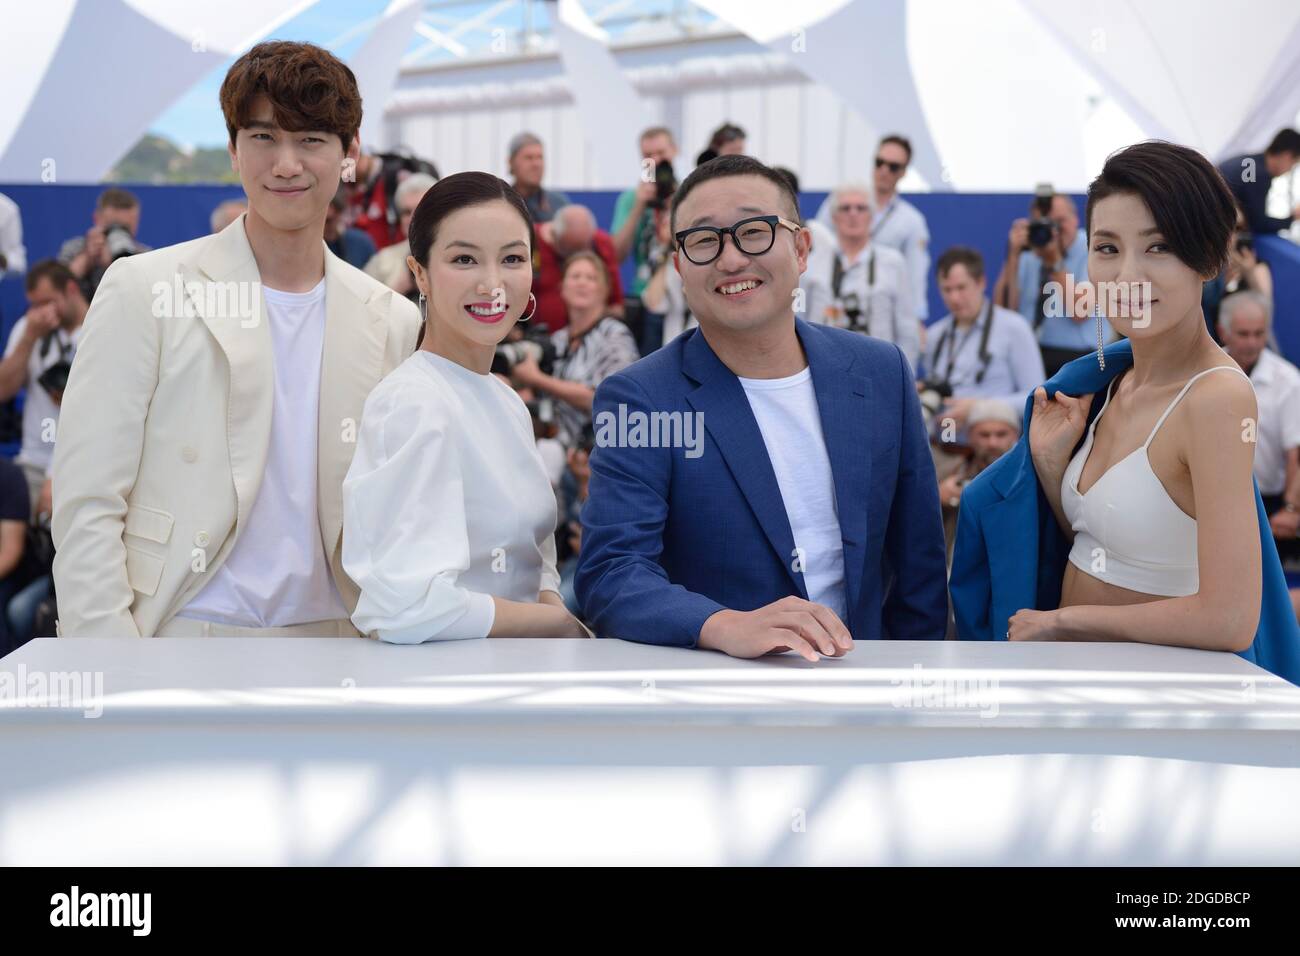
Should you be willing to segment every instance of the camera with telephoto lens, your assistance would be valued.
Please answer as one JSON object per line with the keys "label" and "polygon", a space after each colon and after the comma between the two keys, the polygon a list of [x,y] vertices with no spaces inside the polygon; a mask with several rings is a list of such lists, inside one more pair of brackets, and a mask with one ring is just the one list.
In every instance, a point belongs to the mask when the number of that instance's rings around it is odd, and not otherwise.
{"label": "camera with telephoto lens", "polygon": [[555,347],[547,330],[539,326],[526,329],[521,339],[501,343],[496,347],[492,370],[508,375],[514,366],[531,358],[536,361],[542,372],[548,375],[552,374],[556,355]]}
{"label": "camera with telephoto lens", "polygon": [[1028,231],[1028,242],[1031,248],[1041,248],[1051,243],[1056,233],[1056,224],[1050,217],[1052,201],[1055,193],[1050,183],[1041,183],[1036,187],[1033,205],[1034,217],[1029,220]]}
{"label": "camera with telephoto lens", "polygon": [[135,254],[137,250],[135,241],[128,228],[120,223],[113,223],[104,228],[104,240],[110,261]]}
{"label": "camera with telephoto lens", "polygon": [[649,208],[658,210],[664,208],[666,204],[674,194],[677,188],[674,169],[671,162],[665,159],[660,161],[656,164],[655,171],[656,197],[648,203]]}
{"label": "camera with telephoto lens", "polygon": [[925,427],[928,432],[932,430],[932,424],[946,400],[952,397],[953,391],[951,384],[946,381],[923,380],[918,395]]}

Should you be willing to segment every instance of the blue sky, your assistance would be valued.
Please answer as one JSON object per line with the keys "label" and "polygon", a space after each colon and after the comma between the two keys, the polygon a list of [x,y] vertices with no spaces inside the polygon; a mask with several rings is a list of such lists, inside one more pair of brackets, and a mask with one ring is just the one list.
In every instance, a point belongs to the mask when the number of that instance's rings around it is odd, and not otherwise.
{"label": "blue sky", "polygon": [[[388,5],[388,0],[321,0],[277,29],[268,39],[287,39],[313,42],[325,46],[346,61],[368,34],[367,21],[379,16]],[[151,125],[150,131],[163,136],[182,146],[223,146],[227,137],[218,102],[220,83],[234,58],[232,57],[188,91]],[[495,5],[495,0],[467,0],[452,6],[427,10],[424,18],[436,27],[446,29],[461,20],[471,18]],[[621,16],[667,11],[673,7],[675,0],[634,0],[618,11]],[[523,24],[525,4],[518,4],[492,20],[494,25],[519,27]],[[460,41],[471,47],[486,45],[490,38],[484,31],[462,35]],[[533,27],[544,27],[549,17],[542,3],[533,3]],[[582,6],[592,15],[609,4],[588,0]],[[428,43],[424,38],[413,34],[408,53]],[[617,23],[608,25],[616,36],[622,28]],[[706,20],[711,18],[696,9],[696,16]]]}

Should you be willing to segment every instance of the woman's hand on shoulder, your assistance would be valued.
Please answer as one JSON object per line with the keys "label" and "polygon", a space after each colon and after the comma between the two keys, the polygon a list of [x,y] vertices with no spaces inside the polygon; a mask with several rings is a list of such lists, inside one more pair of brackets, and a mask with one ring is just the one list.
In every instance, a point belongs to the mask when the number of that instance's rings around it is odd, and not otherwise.
{"label": "woman's hand on shoulder", "polygon": [[1036,462],[1062,468],[1082,436],[1087,424],[1087,416],[1093,396],[1093,392],[1074,398],[1058,391],[1050,400],[1043,385],[1034,390],[1034,402],[1029,437],[1031,455]]}

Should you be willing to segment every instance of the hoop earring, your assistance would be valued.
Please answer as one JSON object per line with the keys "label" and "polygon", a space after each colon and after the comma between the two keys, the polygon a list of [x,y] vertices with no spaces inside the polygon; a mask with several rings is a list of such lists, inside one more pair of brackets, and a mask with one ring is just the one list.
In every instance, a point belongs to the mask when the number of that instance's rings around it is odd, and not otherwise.
{"label": "hoop earring", "polygon": [[529,322],[534,317],[537,310],[537,302],[534,294],[530,290],[529,297],[531,301],[531,310],[525,315],[521,314],[520,318],[516,322],[522,324]]}
{"label": "hoop earring", "polygon": [[1104,336],[1102,323],[1103,317],[1099,302],[1094,309],[1094,315],[1096,320],[1097,342],[1097,357],[1100,370],[1105,370],[1105,361],[1103,347],[1103,342]]}

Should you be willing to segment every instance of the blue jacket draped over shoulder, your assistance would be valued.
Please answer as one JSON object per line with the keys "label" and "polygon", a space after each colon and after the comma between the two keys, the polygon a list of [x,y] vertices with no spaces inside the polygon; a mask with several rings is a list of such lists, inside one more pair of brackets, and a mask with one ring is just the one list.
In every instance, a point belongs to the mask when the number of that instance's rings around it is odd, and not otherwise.
{"label": "blue jacket draped over shoulder", "polygon": [[[1030,455],[1028,438],[1034,398],[1026,401],[1023,432],[1017,445],[969,484],[963,492],[949,586],[960,640],[1005,640],[1010,617],[1023,608],[1045,610],[1059,608],[1063,575],[1070,547],[1041,488]],[[1261,615],[1254,642],[1240,656],[1293,683],[1300,683],[1300,631],[1257,484],[1255,494],[1261,544],[1263,581]],[[1045,386],[1049,399],[1059,390],[1070,396],[1094,393],[1089,422],[1098,414],[1109,381],[1132,365],[1131,342],[1123,340],[1105,348],[1106,370],[1100,370],[1094,354],[1067,363]]]}

